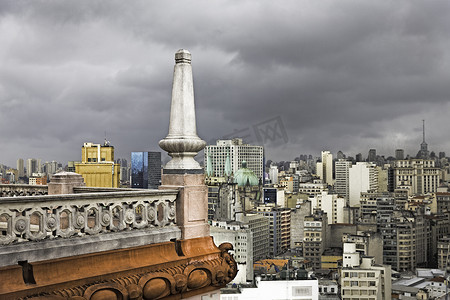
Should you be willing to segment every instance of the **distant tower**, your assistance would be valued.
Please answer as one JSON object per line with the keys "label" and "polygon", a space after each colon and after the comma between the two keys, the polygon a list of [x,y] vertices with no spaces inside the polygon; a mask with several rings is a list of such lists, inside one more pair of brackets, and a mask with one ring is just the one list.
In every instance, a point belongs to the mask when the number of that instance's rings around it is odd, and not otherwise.
{"label": "distant tower", "polygon": [[367,161],[370,162],[375,162],[376,160],[376,149],[370,149],[368,154],[368,158]]}
{"label": "distant tower", "polygon": [[423,141],[420,145],[420,150],[417,155],[417,158],[424,159],[428,159],[429,157],[428,145],[427,144],[425,141],[425,120],[422,120],[423,124]]}
{"label": "distant tower", "polygon": [[24,175],[24,160],[21,158],[20,157],[17,161],[17,167],[18,173],[18,177],[24,177],[25,173]]}
{"label": "distant tower", "polygon": [[403,160],[404,158],[404,150],[402,149],[396,149],[395,152],[395,156],[396,160]]}
{"label": "distant tower", "polygon": [[325,183],[329,185],[333,185],[333,163],[332,154],[328,151],[322,151],[321,154],[321,162],[317,162],[316,167],[316,174],[319,176],[323,183]]}

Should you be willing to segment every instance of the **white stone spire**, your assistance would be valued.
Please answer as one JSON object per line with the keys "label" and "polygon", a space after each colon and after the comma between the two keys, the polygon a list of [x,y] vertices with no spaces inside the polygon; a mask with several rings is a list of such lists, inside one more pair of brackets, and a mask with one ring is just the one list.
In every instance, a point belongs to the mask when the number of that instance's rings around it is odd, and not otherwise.
{"label": "white stone spire", "polygon": [[175,58],[176,63],[174,69],[172,96],[169,130],[167,137],[159,142],[159,146],[169,154],[172,158],[164,168],[164,173],[201,173],[202,169],[198,163],[193,158],[205,147],[206,142],[201,139],[197,136],[195,110],[191,56],[190,52],[183,49],[176,51]]}

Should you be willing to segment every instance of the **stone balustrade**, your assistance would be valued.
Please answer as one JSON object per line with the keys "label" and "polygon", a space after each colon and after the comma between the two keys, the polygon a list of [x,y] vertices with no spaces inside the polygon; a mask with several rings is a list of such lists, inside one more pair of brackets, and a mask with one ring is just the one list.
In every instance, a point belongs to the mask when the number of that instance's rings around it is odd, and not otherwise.
{"label": "stone balustrade", "polygon": [[136,191],[104,192],[60,195],[9,197],[0,198],[0,245],[48,239],[65,238],[76,236],[96,235],[102,233],[125,231],[135,229],[176,226],[176,204],[177,190],[140,190]]}
{"label": "stone balustrade", "polygon": [[29,196],[42,195],[47,195],[48,193],[48,186],[46,185],[38,185],[18,184],[0,184],[0,198],[3,197]]}

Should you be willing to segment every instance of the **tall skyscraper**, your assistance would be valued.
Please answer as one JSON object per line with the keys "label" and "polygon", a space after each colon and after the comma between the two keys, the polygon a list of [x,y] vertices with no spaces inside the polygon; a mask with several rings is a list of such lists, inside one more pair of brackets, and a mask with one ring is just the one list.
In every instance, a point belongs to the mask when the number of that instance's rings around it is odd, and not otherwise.
{"label": "tall skyscraper", "polygon": [[30,158],[28,159],[27,160],[27,177],[31,177],[33,173],[36,173],[38,169],[37,168],[37,160],[35,159]]}
{"label": "tall skyscraper", "polygon": [[105,140],[104,145],[89,143],[84,143],[82,150],[82,159],[81,163],[76,163],[75,165],[76,173],[81,174],[83,177],[87,187],[119,187],[120,169],[120,165],[114,163],[114,147],[112,146]]}
{"label": "tall skyscraper", "polygon": [[321,154],[321,162],[317,162],[316,167],[316,174],[322,179],[323,183],[325,183],[329,185],[333,185],[333,161],[332,154],[328,151],[322,151]]}
{"label": "tall skyscraper", "polygon": [[343,197],[348,203],[349,197],[349,170],[352,165],[352,162],[344,159],[339,159],[339,160],[335,162],[335,181],[334,188],[336,193]]}
{"label": "tall skyscraper", "polygon": [[375,162],[376,160],[376,149],[370,149],[368,154],[368,158],[367,161],[370,162]]}
{"label": "tall skyscraper", "polygon": [[24,160],[21,158],[20,157],[17,161],[17,165],[18,175],[20,177],[24,177],[25,173],[24,172]]}
{"label": "tall skyscraper", "polygon": [[134,188],[153,189],[157,189],[161,182],[161,152],[131,152],[131,187]]}
{"label": "tall skyscraper", "polygon": [[157,189],[161,184],[161,152],[148,152],[148,184],[150,189]]}
{"label": "tall skyscraper", "polygon": [[37,159],[37,172],[39,173],[43,173],[42,166],[42,161],[41,159]]}
{"label": "tall skyscraper", "polygon": [[351,207],[359,205],[361,196],[361,192],[373,191],[377,190],[378,186],[378,173],[375,164],[364,162],[357,162],[356,165],[352,165],[349,170],[349,203]]}
{"label": "tall skyscraper", "polygon": [[238,138],[230,140],[218,140],[216,145],[209,145],[205,147],[204,154],[204,162],[206,163],[210,156],[211,160],[211,164],[213,171],[215,177],[225,177],[225,168],[227,157],[230,161],[231,165],[231,170],[233,174],[241,167],[243,161],[247,161],[247,168],[253,171],[259,180],[263,180],[264,151],[262,146],[244,144],[242,139]]}

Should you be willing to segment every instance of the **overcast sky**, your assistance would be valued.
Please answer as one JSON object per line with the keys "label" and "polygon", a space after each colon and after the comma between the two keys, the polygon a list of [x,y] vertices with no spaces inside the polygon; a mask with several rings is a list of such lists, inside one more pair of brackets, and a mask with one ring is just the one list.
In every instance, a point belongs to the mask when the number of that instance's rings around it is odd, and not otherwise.
{"label": "overcast sky", "polygon": [[174,52],[183,47],[192,53],[198,133],[205,141],[235,135],[245,135],[252,143],[265,143],[267,160],[291,160],[301,154],[319,155],[321,150],[342,151],[350,156],[360,152],[365,156],[370,148],[376,148],[378,154],[392,155],[397,147],[415,156],[422,140],[422,119],[426,120],[429,150],[450,152],[450,0],[424,1],[363,1],[359,0],[299,1],[22,1],[0,1],[0,163],[15,167],[17,158],[40,158],[44,161],[56,160],[65,164],[70,160],[80,160],[82,143],[86,142],[103,143],[105,133],[116,151],[116,156],[129,159],[131,151],[160,151],[157,142],[167,135],[174,59]]}

